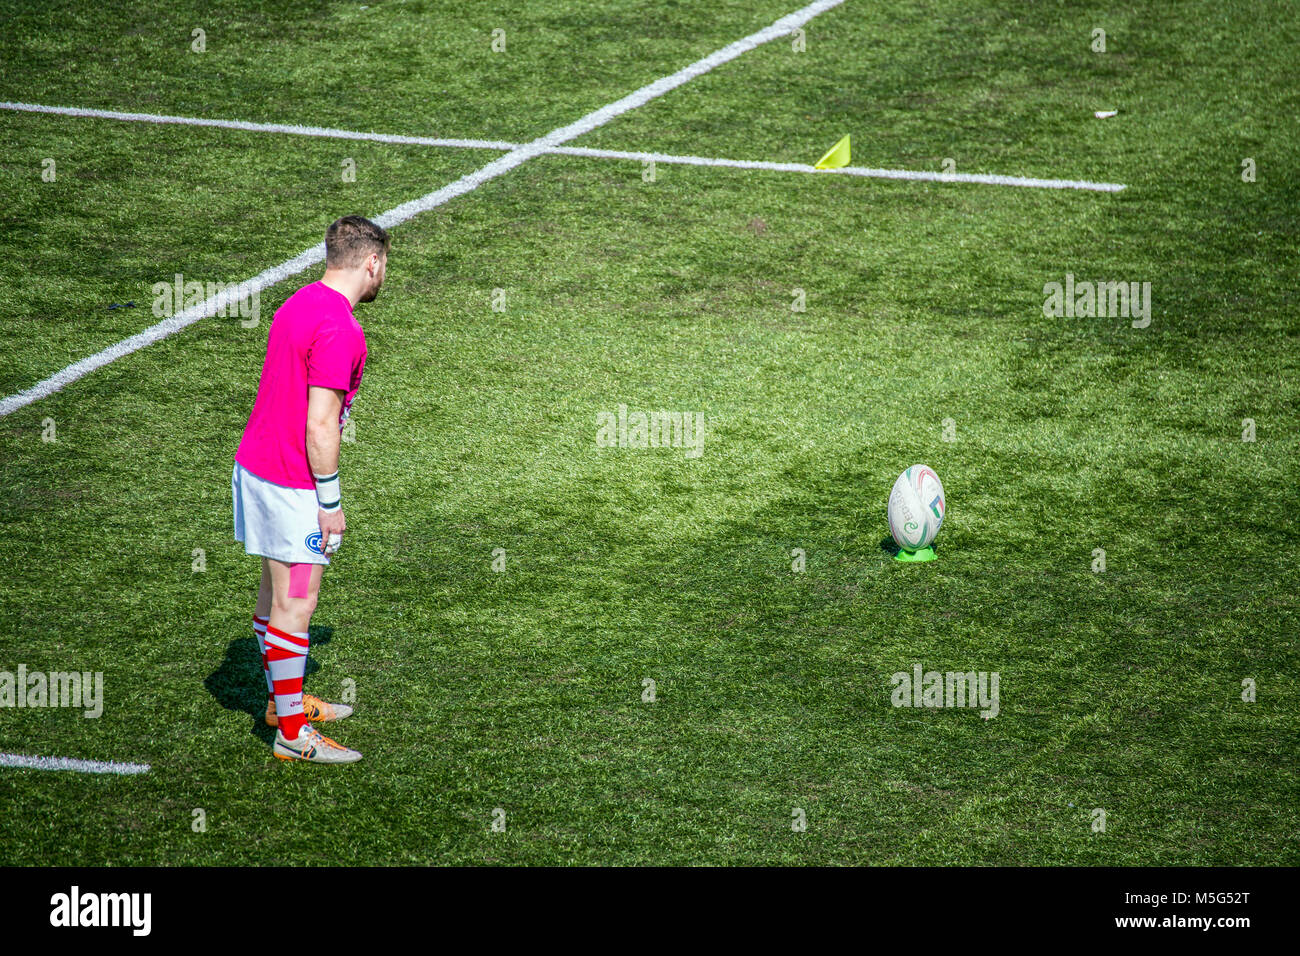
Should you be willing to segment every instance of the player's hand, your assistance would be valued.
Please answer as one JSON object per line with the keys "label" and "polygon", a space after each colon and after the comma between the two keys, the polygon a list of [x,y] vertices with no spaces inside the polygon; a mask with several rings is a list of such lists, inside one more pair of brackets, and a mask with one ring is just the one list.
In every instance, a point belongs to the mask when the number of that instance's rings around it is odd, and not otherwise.
{"label": "player's hand", "polygon": [[318,521],[321,532],[322,549],[326,555],[334,555],[342,544],[342,536],[346,526],[343,510],[339,510],[328,512],[318,509]]}

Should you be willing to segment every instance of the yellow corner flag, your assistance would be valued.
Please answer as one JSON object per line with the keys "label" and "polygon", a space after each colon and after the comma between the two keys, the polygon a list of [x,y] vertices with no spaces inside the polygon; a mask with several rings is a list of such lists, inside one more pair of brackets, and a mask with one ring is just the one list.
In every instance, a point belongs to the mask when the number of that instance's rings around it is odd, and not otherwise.
{"label": "yellow corner flag", "polygon": [[850,163],[850,135],[846,135],[814,165],[816,169],[827,169],[843,167]]}

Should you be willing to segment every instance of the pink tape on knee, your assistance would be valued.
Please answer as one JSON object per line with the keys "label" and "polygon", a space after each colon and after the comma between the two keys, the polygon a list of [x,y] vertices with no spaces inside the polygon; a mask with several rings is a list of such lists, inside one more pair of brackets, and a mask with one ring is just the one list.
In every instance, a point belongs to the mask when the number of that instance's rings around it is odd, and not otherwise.
{"label": "pink tape on knee", "polygon": [[314,565],[310,563],[291,563],[289,567],[289,580],[288,597],[293,598],[306,598],[310,596],[312,570]]}

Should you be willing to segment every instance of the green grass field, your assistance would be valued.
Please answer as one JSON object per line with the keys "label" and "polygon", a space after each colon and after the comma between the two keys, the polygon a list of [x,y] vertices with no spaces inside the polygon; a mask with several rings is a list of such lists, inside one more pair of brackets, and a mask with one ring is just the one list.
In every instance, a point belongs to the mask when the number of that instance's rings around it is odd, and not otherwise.
{"label": "green grass field", "polygon": [[[0,753],[150,763],[131,777],[0,767],[0,864],[358,864],[1299,864],[1300,616],[1296,474],[1300,413],[1300,133],[1294,67],[1300,12],[1289,2],[1010,5],[848,1],[807,24],[805,52],[778,38],[575,140],[570,146],[808,164],[850,132],[856,166],[1089,180],[1126,184],[1118,194],[665,164],[545,154],[395,228],[384,292],[359,311],[370,353],[341,464],[349,540],[322,587],[306,690],[334,700],[355,682],[357,714],[328,731],[366,756],[353,768],[284,765],[272,759],[251,616],[260,567],[231,538],[230,465],[256,391],[271,314],[317,267],[263,292],[258,325],[208,318],[0,419],[0,671],[102,671],[105,711],[0,708]],[[0,101],[527,143],[772,23],[804,1],[604,2],[210,4],[185,1],[136,14],[93,3],[1,3]],[[479,169],[501,153],[0,111],[0,388],[7,397],[150,325],[153,282],[245,280],[319,242],[329,221],[352,212],[372,217]],[[933,564],[892,561],[884,505],[896,474],[919,461],[943,477],[949,506]],[[890,679],[914,667],[1000,674],[1000,711],[894,708]],[[703,413],[702,451],[600,447],[596,416],[619,408]],[[1151,319],[1045,317],[1044,283],[1076,279],[1151,283]]]}

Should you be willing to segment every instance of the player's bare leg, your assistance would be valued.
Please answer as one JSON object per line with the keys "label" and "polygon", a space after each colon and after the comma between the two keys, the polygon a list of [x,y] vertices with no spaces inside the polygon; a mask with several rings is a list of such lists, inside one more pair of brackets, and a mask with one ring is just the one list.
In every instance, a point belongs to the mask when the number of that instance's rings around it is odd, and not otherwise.
{"label": "player's bare leg", "polygon": [[304,705],[302,685],[309,645],[309,623],[316,606],[324,564],[289,563],[268,559],[272,592],[270,615],[266,638],[267,660],[273,683],[276,715],[279,725],[272,753],[279,759],[331,763],[351,763],[362,758],[358,752],[344,748],[312,727]]}
{"label": "player's bare leg", "polygon": [[273,587],[269,559],[262,557],[262,570],[256,609],[256,616],[269,620],[273,597]]}

